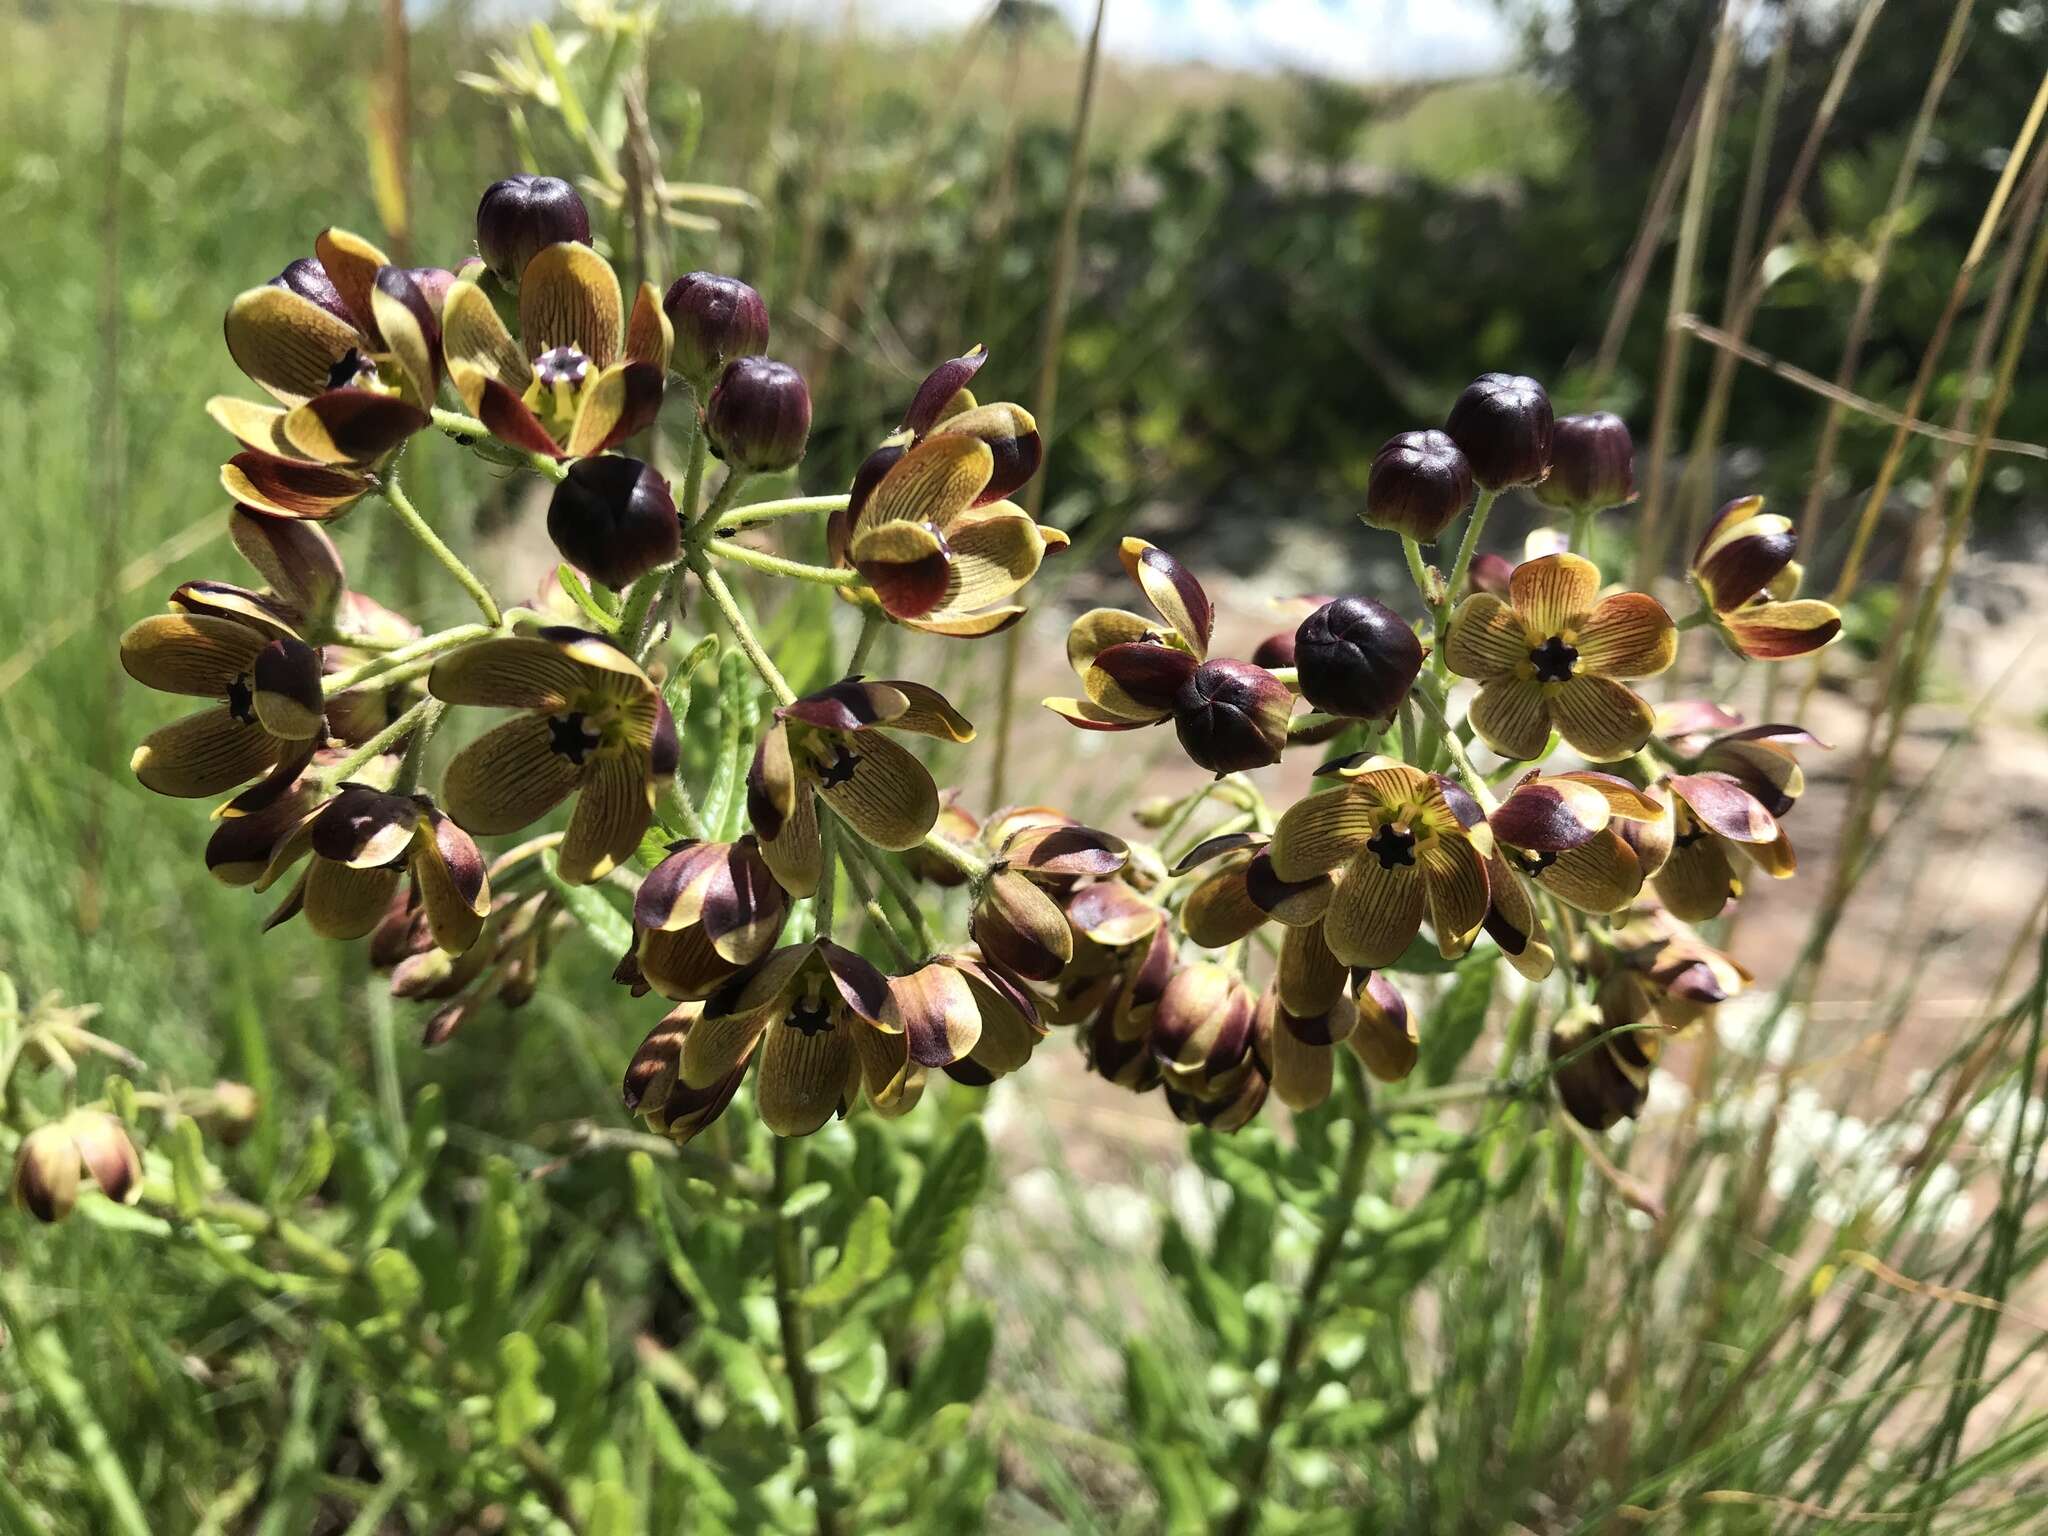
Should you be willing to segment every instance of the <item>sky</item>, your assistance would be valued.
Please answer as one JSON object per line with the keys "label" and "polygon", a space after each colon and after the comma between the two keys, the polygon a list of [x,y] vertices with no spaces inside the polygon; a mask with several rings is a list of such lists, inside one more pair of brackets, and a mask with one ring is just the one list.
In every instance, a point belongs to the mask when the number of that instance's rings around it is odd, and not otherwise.
{"label": "sky", "polygon": [[[1301,68],[1365,81],[1464,74],[1499,67],[1512,57],[1515,41],[1491,0],[1108,0],[1104,47],[1114,56],[1156,62],[1203,61],[1238,69],[1271,70]],[[961,27],[985,10],[986,0],[854,0],[860,15],[872,26],[912,30]],[[753,0],[762,12],[785,13],[791,8],[837,16],[844,0]],[[1068,17],[1077,34],[1084,36],[1093,16],[1093,0],[1051,0]]]}

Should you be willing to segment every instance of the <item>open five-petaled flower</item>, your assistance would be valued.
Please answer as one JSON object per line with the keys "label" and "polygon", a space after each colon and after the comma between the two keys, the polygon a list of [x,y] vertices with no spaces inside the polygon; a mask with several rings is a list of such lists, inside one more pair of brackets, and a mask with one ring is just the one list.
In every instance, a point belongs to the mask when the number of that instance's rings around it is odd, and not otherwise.
{"label": "open five-petaled flower", "polygon": [[522,711],[463,748],[448,765],[441,799],[457,824],[477,835],[508,833],[526,827],[574,793],[578,798],[558,854],[561,878],[575,884],[599,879],[635,852],[650,820],[659,783],[674,773],[678,750],[673,719],[653,683],[629,656],[601,636],[567,627],[549,627],[529,636],[507,636],[475,642],[438,662],[429,675],[429,691],[444,702]]}
{"label": "open five-petaled flower", "polygon": [[277,282],[243,292],[232,303],[225,321],[226,344],[237,365],[280,403],[270,407],[224,396],[209,401],[209,414],[245,446],[222,470],[222,484],[238,502],[273,515],[317,519],[338,517],[370,488],[368,468],[428,423],[440,381],[442,335],[432,290],[447,274],[397,268],[375,246],[345,231],[329,228],[316,241],[317,259],[295,263]]}
{"label": "open five-petaled flower", "polygon": [[648,426],[658,415],[673,332],[653,286],[643,282],[628,318],[615,272],[602,256],[583,243],[567,242],[544,247],[527,265],[518,285],[518,338],[509,333],[483,288],[460,280],[450,287],[442,315],[449,377],[465,403],[498,439],[522,450],[558,458],[595,455]]}
{"label": "open five-petaled flower", "polygon": [[1665,804],[1619,777],[1594,771],[1526,776],[1487,819],[1510,867],[1578,911],[1599,915],[1627,907],[1639,893],[1647,872],[1636,848],[1616,831],[1613,822],[1655,822],[1666,814]]}
{"label": "open five-petaled flower", "polygon": [[777,709],[775,722],[760,739],[747,778],[747,809],[765,861],[783,887],[798,897],[815,893],[823,870],[815,798],[820,797],[863,839],[877,848],[898,852],[919,845],[937,822],[940,796],[928,770],[910,752],[882,733],[883,729],[908,732],[957,743],[971,741],[975,730],[935,689],[908,681],[865,681],[853,676]]}
{"label": "open five-petaled flower", "polygon": [[1742,890],[1735,850],[1770,876],[1783,880],[1796,871],[1796,858],[1791,842],[1770,810],[1733,774],[1717,771],[1672,775],[1659,784],[1671,796],[1673,817],[1669,853],[1653,873],[1654,890],[1672,915],[1689,922],[1703,921],[1718,914]]}
{"label": "open five-petaled flower", "polygon": [[1398,959],[1415,937],[1426,914],[1434,927],[1440,953],[1449,958],[1466,952],[1489,910],[1485,859],[1435,777],[1401,762],[1379,756],[1337,769],[1343,786],[1299,801],[1279,819],[1270,849],[1273,870],[1280,879],[1300,882],[1342,868],[1323,923],[1323,935],[1335,959],[1347,966],[1382,967]]}
{"label": "open five-petaled flower", "polygon": [[1664,672],[1676,655],[1676,628],[1661,604],[1645,594],[1625,592],[1599,597],[1600,573],[1591,562],[1572,554],[1555,554],[1522,563],[1513,570],[1508,601],[1482,591],[1465,598],[1449,624],[1445,658],[1451,671],[1481,684],[1468,716],[1479,738],[1504,758],[1530,760],[1542,755],[1553,725],[1572,749],[1589,761],[1609,761],[1633,755],[1649,739],[1652,709],[1624,683]]}
{"label": "open five-petaled flower", "polygon": [[[698,1094],[736,1080],[758,1054],[757,1104],[763,1122],[778,1135],[808,1135],[851,1106],[861,1085],[878,1112],[898,1115],[913,1106],[922,1093],[926,1068],[914,1056],[889,982],[868,961],[828,940],[777,949],[708,999],[683,1042],[678,1079],[684,1088]],[[941,1047],[924,1051],[929,1057],[946,1055]]]}
{"label": "open five-petaled flower", "polygon": [[297,636],[281,614],[255,595],[229,588],[216,595],[203,584],[191,584],[172,596],[178,611],[145,618],[129,628],[119,641],[122,665],[132,678],[158,691],[212,700],[212,705],[147,735],[130,763],[140,782],[157,793],[185,798],[218,795],[264,773],[281,786],[293,780],[325,737],[320,653]]}

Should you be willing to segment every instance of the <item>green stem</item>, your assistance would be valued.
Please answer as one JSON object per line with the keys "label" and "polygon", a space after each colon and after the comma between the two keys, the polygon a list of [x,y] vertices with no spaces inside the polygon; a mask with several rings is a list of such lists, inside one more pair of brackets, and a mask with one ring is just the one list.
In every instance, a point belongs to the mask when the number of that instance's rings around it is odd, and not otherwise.
{"label": "green stem", "polygon": [[820,1432],[822,1417],[817,1383],[806,1358],[810,1347],[809,1320],[800,1299],[804,1283],[803,1235],[799,1223],[784,1212],[788,1199],[802,1181],[803,1142],[778,1136],[773,1138],[773,1182],[770,1197],[774,1213],[773,1252],[774,1298],[787,1374],[815,1507],[815,1529],[819,1536],[840,1536],[837,1497],[828,1451]]}
{"label": "green stem", "polygon": [[568,464],[551,456],[517,448],[495,439],[486,425],[479,418],[434,406],[431,413],[434,424],[446,434],[469,445],[482,456],[504,463],[529,468],[552,482],[559,483],[567,477]]}
{"label": "green stem", "polygon": [[702,551],[692,550],[685,556],[689,569],[696,575],[743,652],[781,705],[795,701],[796,695],[751,628],[729,588]]}
{"label": "green stem", "polygon": [[1466,781],[1466,786],[1489,815],[1499,806],[1485,780],[1473,764],[1455,730],[1450,726],[1441,704],[1428,689],[1411,689],[1411,697],[1419,699],[1421,708],[1435,728],[1436,733]]}
{"label": "green stem", "polygon": [[1675,622],[1675,629],[1681,632],[1709,626],[1714,620],[1715,616],[1711,608],[1703,607]]}
{"label": "green stem", "polygon": [[419,706],[420,712],[417,728],[413,731],[392,792],[401,795],[410,794],[417,786],[424,770],[426,751],[445,714],[446,704],[437,698],[427,698]]}
{"label": "green stem", "polygon": [[[739,491],[751,477],[749,471],[731,467],[708,506],[686,526],[684,543],[691,548],[701,544],[730,508]],[[693,446],[691,467],[697,474],[700,488],[702,471],[698,449]],[[691,494],[686,484],[686,498]]]}
{"label": "green stem", "polygon": [[816,938],[831,939],[835,918],[838,871],[838,819],[834,814],[818,818],[821,874],[818,888],[812,899],[813,922]]}
{"label": "green stem", "polygon": [[1427,609],[1434,613],[1437,605],[1432,597],[1428,573],[1418,541],[1411,536],[1401,535],[1401,542],[1409,573],[1418,593]]}
{"label": "green stem", "polygon": [[828,568],[788,559],[715,537],[706,541],[705,550],[713,556],[766,574],[833,587],[849,587],[859,584],[863,579],[859,572],[851,568]]}
{"label": "green stem", "polygon": [[721,517],[721,528],[737,528],[776,518],[834,512],[848,506],[851,498],[845,492],[831,495],[791,498],[755,503],[725,512]]}
{"label": "green stem", "polygon": [[898,966],[907,971],[915,967],[919,958],[898,932],[888,913],[877,897],[876,890],[862,869],[863,859],[850,856],[841,862],[847,879],[866,916],[891,952]]}
{"label": "green stem", "polygon": [[1442,659],[1442,637],[1451,607],[1464,584],[1481,535],[1497,497],[1497,492],[1482,489],[1478,494],[1446,586],[1446,592],[1437,623],[1438,657]]}
{"label": "green stem", "polygon": [[1286,1418],[1308,1349],[1322,1320],[1322,1300],[1351,1227],[1365,1176],[1371,1143],[1372,1121],[1369,1089],[1353,1054],[1346,1050],[1339,1054],[1358,1094],[1358,1109],[1351,1119],[1352,1136],[1341,1164],[1336,1192],[1278,1356],[1278,1372],[1262,1403],[1258,1429],[1240,1485],[1238,1502],[1221,1529],[1223,1536],[1250,1536],[1257,1526],[1277,1431]]}
{"label": "green stem", "polygon": [[904,870],[886,855],[855,839],[848,846],[856,850],[889,890],[911,923],[915,940],[927,957],[938,947],[927,924],[919,899],[919,893]]}
{"label": "green stem", "polygon": [[441,653],[471,640],[485,638],[494,632],[491,625],[471,623],[438,632],[371,659],[353,668],[332,674],[323,680],[323,691],[328,697],[372,681],[394,683],[407,680],[429,669]]}
{"label": "green stem", "polygon": [[861,675],[868,662],[876,642],[886,625],[885,616],[878,607],[864,610],[861,628],[853,650],[848,660],[844,675],[851,676]]}
{"label": "green stem", "polygon": [[426,721],[430,713],[437,717],[442,706],[441,701],[427,697],[418,702],[322,776],[322,783],[330,788],[347,780],[352,773],[405,738]]}
{"label": "green stem", "polygon": [[485,585],[434,531],[405,493],[395,465],[377,488],[419,542],[444,566],[478,606],[488,624],[494,628],[500,624],[502,616],[498,604]]}
{"label": "green stem", "polygon": [[1588,508],[1577,511],[1573,514],[1568,547],[1571,552],[1591,558],[1590,553],[1593,539],[1597,509]]}

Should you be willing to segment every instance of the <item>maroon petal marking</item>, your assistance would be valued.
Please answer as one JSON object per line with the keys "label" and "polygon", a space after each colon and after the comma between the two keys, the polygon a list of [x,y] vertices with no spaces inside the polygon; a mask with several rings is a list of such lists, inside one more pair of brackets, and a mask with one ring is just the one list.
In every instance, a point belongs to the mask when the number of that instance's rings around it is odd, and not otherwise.
{"label": "maroon petal marking", "polygon": [[1599,829],[1586,827],[1557,789],[1539,782],[1516,789],[1488,819],[1497,837],[1511,846],[1541,852],[1560,852],[1583,846],[1593,840]]}
{"label": "maroon petal marking", "polygon": [[1263,847],[1267,840],[1264,836],[1249,832],[1240,832],[1210,838],[1190,849],[1173,868],[1172,874],[1181,875],[1224,854],[1255,846]]}
{"label": "maroon petal marking", "polygon": [[515,447],[556,459],[565,457],[563,450],[517,393],[497,379],[484,377],[478,411],[479,418],[496,438]]}
{"label": "maroon petal marking", "polygon": [[863,957],[828,940],[820,940],[818,944],[818,952],[841,999],[848,1009],[871,1024],[878,1024],[883,1020],[890,996],[887,978]]}
{"label": "maroon petal marking", "polygon": [[909,707],[908,697],[889,684],[847,678],[776,709],[778,718],[795,720],[830,731],[849,732],[888,722],[904,714]]}
{"label": "maroon petal marking", "polygon": [[1098,654],[1093,662],[1135,701],[1147,709],[1170,710],[1178,693],[1200,665],[1192,655],[1174,647],[1137,640],[1110,646]]}
{"label": "maroon petal marking", "polygon": [[900,425],[921,437],[937,424],[944,409],[986,363],[988,355],[985,347],[978,345],[965,354],[942,363],[932,370],[921,383]]}
{"label": "maroon petal marking", "polygon": [[1053,825],[1027,826],[1010,836],[1001,848],[1000,859],[1011,868],[1049,876],[1107,876],[1121,870],[1129,859],[1128,845],[1114,835],[1088,827]]}
{"label": "maroon petal marking", "polygon": [[670,916],[683,894],[703,873],[707,866],[723,858],[723,845],[686,840],[673,846],[668,856],[655,865],[643,880],[635,896],[633,915],[637,926],[648,931],[665,931]]}
{"label": "maroon petal marking", "polygon": [[1776,840],[1778,827],[1770,812],[1733,777],[1719,772],[1674,776],[1670,785],[1699,821],[1716,834],[1742,843],[1766,843]]}
{"label": "maroon petal marking", "polygon": [[602,452],[648,428],[658,417],[664,399],[664,371],[653,362],[639,361],[625,364],[622,371],[625,397],[619,417],[592,452]]}

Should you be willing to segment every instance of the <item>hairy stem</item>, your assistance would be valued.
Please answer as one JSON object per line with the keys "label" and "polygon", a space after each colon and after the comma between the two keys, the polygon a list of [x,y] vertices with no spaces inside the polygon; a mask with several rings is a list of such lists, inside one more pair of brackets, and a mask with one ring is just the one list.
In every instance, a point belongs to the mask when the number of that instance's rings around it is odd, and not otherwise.
{"label": "hairy stem", "polygon": [[499,605],[486,586],[434,531],[405,493],[395,465],[379,485],[379,491],[417,540],[452,576],[477,605],[489,625],[495,628],[502,620]]}
{"label": "hairy stem", "polygon": [[770,575],[833,587],[849,587],[859,584],[863,579],[858,571],[851,568],[829,568],[792,560],[715,537],[706,542],[706,552],[717,558]]}
{"label": "hairy stem", "polygon": [[739,528],[777,518],[832,512],[848,507],[850,496],[845,493],[791,498],[755,503],[727,511],[721,515],[720,524],[721,528]]}
{"label": "hairy stem", "polygon": [[789,704],[796,698],[793,690],[764,648],[740,609],[734,595],[703,552],[693,550],[685,557],[689,567],[697,577],[751,664],[780,704]]}
{"label": "hairy stem", "polygon": [[440,700],[429,698],[417,702],[391,723],[322,776],[322,782],[329,787],[342,783],[354,772],[379,755],[391,749],[427,723],[430,715],[436,718],[443,706]]}
{"label": "hairy stem", "polygon": [[408,680],[430,669],[433,662],[444,652],[471,640],[485,638],[493,632],[493,625],[471,623],[444,630],[383,653],[353,668],[332,674],[323,680],[323,691],[329,697],[366,683],[375,682],[392,684]]}

